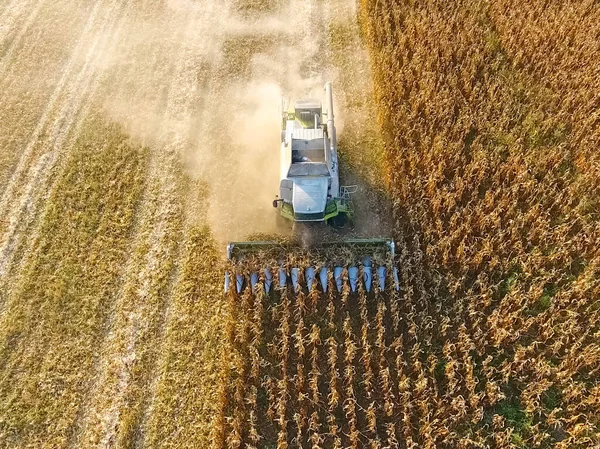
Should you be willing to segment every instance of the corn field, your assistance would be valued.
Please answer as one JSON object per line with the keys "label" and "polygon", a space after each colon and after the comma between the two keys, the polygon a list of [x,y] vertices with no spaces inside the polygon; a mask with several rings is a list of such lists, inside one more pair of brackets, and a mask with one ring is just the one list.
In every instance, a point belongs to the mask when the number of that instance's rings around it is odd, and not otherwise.
{"label": "corn field", "polygon": [[[266,294],[263,284],[259,283],[238,295],[233,286],[228,294],[229,306],[232,317],[227,333],[233,352],[231,356],[231,380],[224,392],[223,405],[225,416],[221,433],[225,447],[383,447],[396,446],[406,431],[405,425],[398,420],[408,396],[403,337],[403,312],[396,290],[381,291],[378,282],[368,294],[363,283],[359,281],[356,292],[352,293],[347,270],[343,270],[343,287],[338,292],[332,271],[328,275],[326,292],[320,287],[294,289],[290,284]],[[388,272],[386,281],[393,286],[392,276]],[[296,265],[301,273],[309,266]],[[278,271],[274,269],[273,276],[277,278]]]}
{"label": "corn field", "polygon": [[347,284],[339,294],[329,278],[329,291],[284,288],[266,296],[260,284],[240,295],[230,292],[231,322],[227,333],[233,348],[229,388],[225,388],[219,447],[404,448],[600,448],[600,224],[599,92],[600,88],[600,9],[595,2],[564,4],[504,2],[391,2],[361,1],[360,24],[370,50],[380,124],[382,128],[399,255],[400,291],[351,292]]}
{"label": "corn field", "polygon": [[[0,5],[0,448],[243,448],[247,449],[420,448],[600,449],[600,4],[593,0],[559,2],[358,0],[97,0],[8,0]],[[368,292],[361,264],[355,292],[348,272],[354,255],[345,253],[340,288],[330,269],[325,285],[306,286],[305,269],[331,261],[314,252],[287,256],[285,269],[298,268],[300,287],[278,283],[280,261],[256,257],[236,265],[224,261],[225,241],[276,232],[271,200],[277,191],[280,95],[317,95],[325,81],[333,81],[342,179],[358,186],[355,232],[364,237],[392,237],[396,243],[396,259],[373,262],[386,264],[386,288],[380,288],[377,271]],[[223,294],[223,273],[241,273],[247,287],[237,294],[234,281]],[[274,282],[267,293],[265,266]]]}
{"label": "corn field", "polygon": [[[0,3],[0,448],[208,448],[217,434],[213,421],[221,416],[222,386],[228,384],[227,305],[222,290],[225,238],[242,238],[251,232],[272,231],[275,223],[271,201],[278,188],[277,149],[280,142],[278,110],[282,95],[303,96],[320,92],[326,80],[336,84],[336,104],[353,130],[340,139],[354,165],[361,164],[366,141],[373,154],[382,154],[376,127],[363,119],[373,106],[367,52],[349,53],[347,49],[360,47],[354,4],[335,0],[246,1],[140,0],[10,0]],[[379,168],[371,165],[365,175],[376,180]],[[305,19],[297,27],[288,26],[300,15]]]}
{"label": "corn field", "polygon": [[406,423],[402,447],[537,447],[583,448],[600,446],[600,328],[599,319],[600,267],[600,204],[599,107],[600,9],[597,2],[556,3],[538,2],[383,2],[361,1],[361,22],[372,56],[377,101],[386,150],[403,292],[401,298],[404,372],[409,393],[398,419]]}

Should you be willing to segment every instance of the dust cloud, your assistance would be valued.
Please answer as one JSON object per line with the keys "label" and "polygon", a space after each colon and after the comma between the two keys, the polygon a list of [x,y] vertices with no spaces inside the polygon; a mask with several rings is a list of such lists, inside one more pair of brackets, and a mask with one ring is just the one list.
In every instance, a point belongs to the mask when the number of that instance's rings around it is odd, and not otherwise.
{"label": "dust cloud", "polygon": [[[118,73],[125,67],[136,64],[135,79],[114,77],[123,89],[104,101],[104,109],[111,119],[118,121],[131,136],[156,152],[175,146],[185,164],[185,174],[208,185],[208,201],[196,221],[207,221],[219,241],[242,239],[252,233],[290,233],[290,226],[282,224],[271,204],[278,192],[281,102],[283,96],[293,99],[304,97],[323,99],[323,84],[334,77],[335,69],[327,62],[325,49],[327,20],[319,2],[299,0],[274,4],[271,9],[255,11],[239,0],[233,3],[170,0],[150,17],[138,17],[130,22],[121,49],[103,60],[103,70]],[[146,55],[151,48],[154,53],[153,61]]]}

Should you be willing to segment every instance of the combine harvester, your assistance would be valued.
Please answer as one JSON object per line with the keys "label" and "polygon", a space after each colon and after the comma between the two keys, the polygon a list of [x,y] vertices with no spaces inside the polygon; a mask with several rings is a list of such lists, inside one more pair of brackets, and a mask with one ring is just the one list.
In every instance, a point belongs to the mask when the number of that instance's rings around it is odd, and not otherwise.
{"label": "combine harvester", "polygon": [[308,246],[300,243],[301,238],[287,242],[263,241],[231,242],[227,247],[227,256],[230,266],[225,275],[225,292],[234,286],[238,294],[249,286],[253,289],[260,282],[269,293],[274,283],[281,289],[291,284],[295,290],[306,288],[309,292],[317,287],[317,276],[322,290],[327,291],[329,280],[333,281],[338,291],[342,291],[345,282],[354,293],[361,279],[367,293],[371,291],[374,275],[376,279],[375,284],[381,291],[385,290],[386,282],[392,282],[398,291],[399,287],[397,270],[394,264],[394,242],[390,239],[335,239],[328,241],[319,241],[319,230],[309,226],[329,224],[338,227],[354,217],[354,207],[351,198],[357,186],[340,186],[336,131],[334,120],[332,87],[330,82],[325,84],[326,108],[324,112],[320,100],[304,99],[296,101],[293,108],[283,107],[280,158],[280,192],[273,203],[283,217],[293,221],[295,230],[298,224],[307,225],[306,232],[315,231]]}

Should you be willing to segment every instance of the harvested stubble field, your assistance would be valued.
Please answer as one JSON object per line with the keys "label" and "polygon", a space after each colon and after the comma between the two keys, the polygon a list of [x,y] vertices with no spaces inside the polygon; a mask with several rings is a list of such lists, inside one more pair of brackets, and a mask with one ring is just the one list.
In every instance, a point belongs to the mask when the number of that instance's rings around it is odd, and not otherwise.
{"label": "harvested stubble field", "polygon": [[[600,5],[596,2],[443,2],[308,0],[153,1],[11,0],[0,9],[0,448],[170,447],[350,448],[600,448],[600,96]],[[339,294],[330,276],[328,292],[282,289],[222,293],[222,239],[275,230],[269,211],[271,195],[277,190],[278,95],[316,93],[326,79],[334,82],[340,127],[340,148],[346,176],[360,184],[358,233],[392,233],[397,243],[400,292],[395,292],[389,271],[386,291],[351,293],[347,281]]]}

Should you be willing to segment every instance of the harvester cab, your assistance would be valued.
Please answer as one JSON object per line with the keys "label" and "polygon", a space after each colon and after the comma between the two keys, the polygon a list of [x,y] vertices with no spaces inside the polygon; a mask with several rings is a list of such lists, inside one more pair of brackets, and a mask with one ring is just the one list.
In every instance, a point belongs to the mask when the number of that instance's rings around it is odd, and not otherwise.
{"label": "harvester cab", "polygon": [[[225,291],[240,293],[248,288],[255,292],[257,287],[268,294],[272,288],[284,289],[292,286],[295,290],[304,289],[310,292],[318,288],[322,291],[355,292],[363,288],[367,293],[374,289],[382,292],[388,284],[399,290],[397,269],[394,263],[395,249],[393,240],[384,238],[316,240],[308,247],[294,238],[280,241],[253,241],[229,243],[227,247],[228,267],[225,276]],[[331,83],[325,83],[325,112],[320,101],[312,99],[297,100],[291,109],[283,102],[280,160],[280,194],[273,202],[273,206],[278,208],[282,216],[294,222],[325,222],[336,221],[343,217],[352,220],[354,211],[350,195],[356,191],[356,186],[340,186],[336,133],[333,108],[333,96]]]}
{"label": "harvester cab", "polygon": [[321,101],[313,99],[297,99],[291,108],[286,100],[282,101],[282,122],[280,156],[280,183],[279,194],[273,204],[284,218],[297,222],[331,222],[341,223],[346,219],[352,220],[354,211],[350,195],[356,191],[356,186],[340,186],[337,147],[337,140],[333,108],[333,95],[331,83],[325,83],[326,108],[324,112]]}

